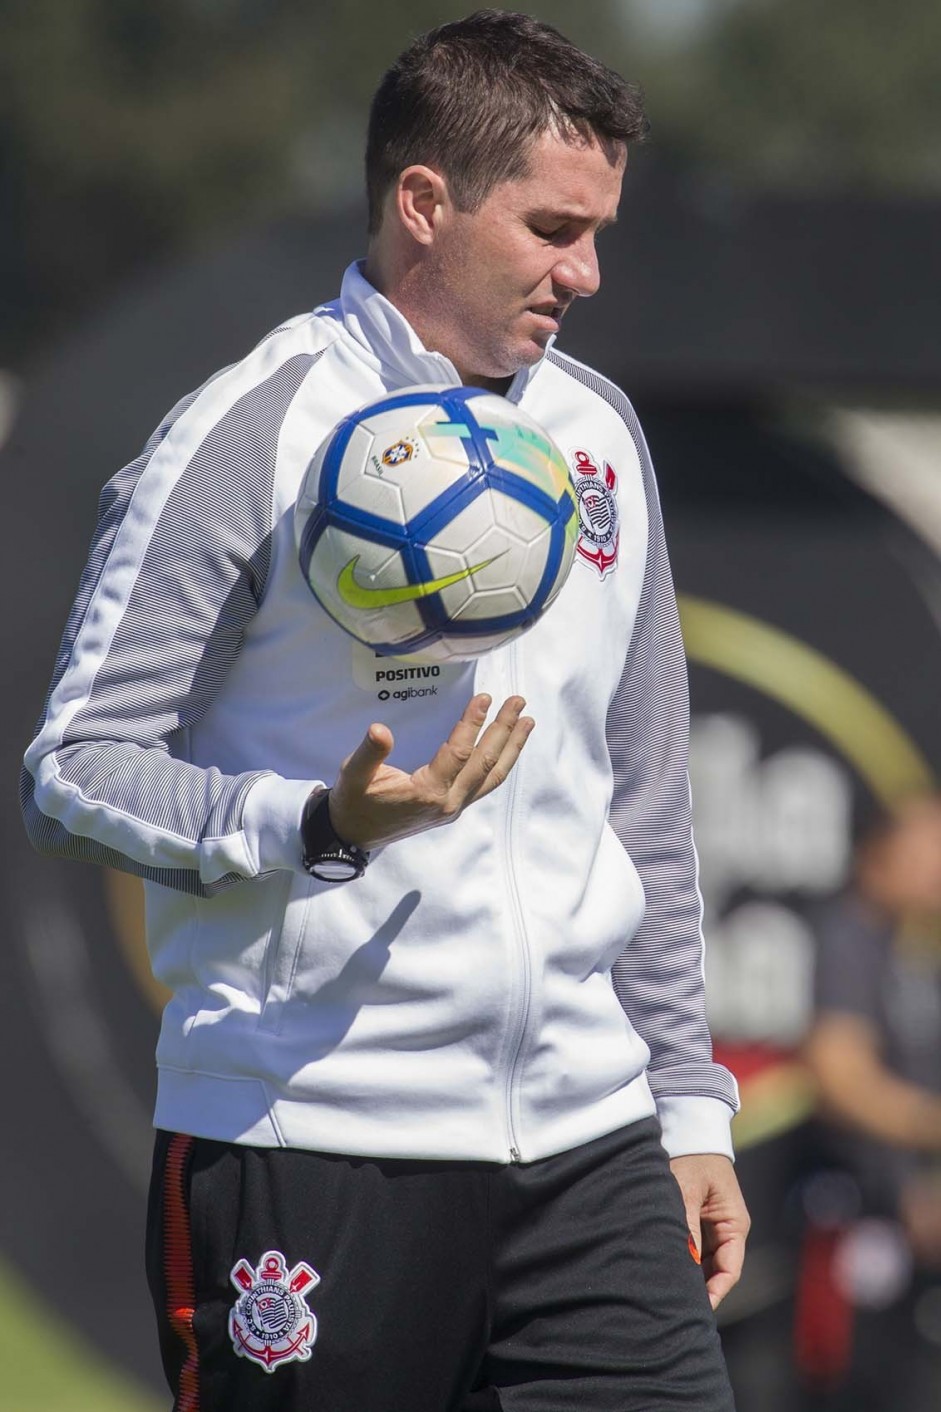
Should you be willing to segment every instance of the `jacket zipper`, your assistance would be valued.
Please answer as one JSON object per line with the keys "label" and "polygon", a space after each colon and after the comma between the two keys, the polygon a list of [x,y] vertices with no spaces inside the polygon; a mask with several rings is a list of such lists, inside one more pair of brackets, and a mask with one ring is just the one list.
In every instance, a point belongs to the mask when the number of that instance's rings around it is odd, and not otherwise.
{"label": "jacket zipper", "polygon": [[[531,999],[532,972],[531,957],[520,894],[513,862],[513,827],[519,786],[517,773],[520,767],[519,762],[503,787],[506,792],[502,857],[521,975],[521,1000],[515,1034],[510,1048],[505,1089],[506,1117],[509,1153],[512,1162],[517,1163],[522,1161],[514,1118],[517,1072],[529,1022]],[[515,663],[516,649],[515,644],[508,648],[508,667]],[[507,678],[515,675],[508,669]]]}

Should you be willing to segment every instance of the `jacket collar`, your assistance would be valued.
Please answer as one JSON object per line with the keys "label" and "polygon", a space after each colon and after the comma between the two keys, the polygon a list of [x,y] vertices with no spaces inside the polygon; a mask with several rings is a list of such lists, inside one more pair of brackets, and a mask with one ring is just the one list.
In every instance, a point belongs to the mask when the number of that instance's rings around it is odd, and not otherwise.
{"label": "jacket collar", "polygon": [[[368,282],[363,273],[363,261],[356,261],[347,268],[342,281],[340,299],[340,312],[345,329],[392,387],[401,387],[415,385],[460,386],[461,379],[453,363],[444,355],[426,349],[410,324],[397,308]],[[544,360],[544,356],[535,365],[521,369],[514,378],[507,394],[510,400],[518,402]]]}

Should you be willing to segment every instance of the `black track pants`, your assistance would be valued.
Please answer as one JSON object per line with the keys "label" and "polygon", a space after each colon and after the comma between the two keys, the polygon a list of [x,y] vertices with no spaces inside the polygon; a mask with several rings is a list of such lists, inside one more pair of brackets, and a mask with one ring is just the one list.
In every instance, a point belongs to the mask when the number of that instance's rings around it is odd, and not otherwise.
{"label": "black track pants", "polygon": [[652,1119],[556,1156],[526,1165],[366,1159],[281,1149],[260,1149],[158,1133],[148,1227],[148,1275],[157,1313],[164,1364],[179,1412],[614,1412],[732,1412],[733,1403],[702,1275],[689,1254],[683,1207]]}

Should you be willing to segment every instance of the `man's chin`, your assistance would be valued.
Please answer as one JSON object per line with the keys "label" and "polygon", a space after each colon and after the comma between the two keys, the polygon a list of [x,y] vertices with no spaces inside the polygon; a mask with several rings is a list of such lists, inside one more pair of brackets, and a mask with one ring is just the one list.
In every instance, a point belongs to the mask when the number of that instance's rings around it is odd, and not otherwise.
{"label": "man's chin", "polygon": [[555,335],[555,331],[544,331],[540,330],[531,334],[521,345],[517,350],[517,369],[532,366],[542,358]]}
{"label": "man's chin", "polygon": [[547,333],[544,339],[528,338],[513,347],[500,361],[500,369],[494,366],[493,370],[485,374],[479,373],[470,380],[483,386],[511,381],[515,375],[523,369],[532,367],[542,359],[553,335]]}

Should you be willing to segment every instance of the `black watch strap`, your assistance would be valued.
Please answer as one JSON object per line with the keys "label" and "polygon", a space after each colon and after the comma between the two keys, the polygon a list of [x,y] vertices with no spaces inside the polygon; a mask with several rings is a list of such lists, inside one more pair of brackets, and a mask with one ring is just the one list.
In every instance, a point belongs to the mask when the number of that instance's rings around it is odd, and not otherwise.
{"label": "black watch strap", "polygon": [[302,862],[306,872],[320,881],[329,882],[349,881],[362,876],[369,861],[369,854],[358,846],[346,843],[337,836],[331,824],[329,812],[329,789],[311,793],[305,805],[301,818]]}

